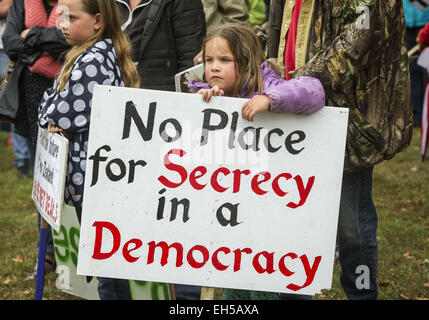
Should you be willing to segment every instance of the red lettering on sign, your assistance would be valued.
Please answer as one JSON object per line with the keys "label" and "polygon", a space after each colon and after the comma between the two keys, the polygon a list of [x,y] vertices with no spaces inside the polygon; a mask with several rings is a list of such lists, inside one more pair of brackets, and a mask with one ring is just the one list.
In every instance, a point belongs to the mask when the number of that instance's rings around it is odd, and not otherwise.
{"label": "red lettering on sign", "polygon": [[212,263],[215,268],[220,271],[223,271],[230,267],[223,264],[219,261],[218,256],[219,252],[222,252],[226,254],[228,254],[232,251],[229,248],[225,247],[219,247],[213,254],[212,259]]}
{"label": "red lettering on sign", "polygon": [[[201,245],[196,245],[190,249],[187,255],[187,260],[190,266],[192,266],[194,268],[198,269],[204,266],[209,259],[210,254],[207,248]],[[194,257],[193,252],[198,250],[203,256],[203,261],[201,262],[197,262]]]}
{"label": "red lettering on sign", "polygon": [[[230,266],[220,262],[218,253],[222,253],[226,256],[233,252],[234,256],[233,272],[239,272],[242,268],[242,259],[247,257],[241,254],[252,255],[254,251],[250,248],[236,249],[233,251],[227,247],[221,247],[215,250],[212,255],[207,247],[198,243],[188,250],[187,255],[187,263],[193,268],[198,269],[203,268],[210,260],[212,266],[219,271],[226,271]],[[97,221],[92,224],[95,228],[95,236],[94,249],[92,259],[103,260],[108,259],[114,255],[119,249],[121,241],[121,235],[118,229],[114,224],[104,221]],[[147,243],[148,252],[147,257],[147,265],[154,263],[156,247],[161,250],[160,265],[164,266],[169,263],[170,249],[175,249],[176,255],[176,261],[175,266],[178,268],[183,265],[183,257],[184,249],[181,243],[175,242],[169,246],[165,241],[151,241]],[[275,253],[264,250],[256,253],[253,257],[249,256],[248,261],[252,263],[246,263],[247,268],[251,266],[257,275],[266,274],[270,275],[276,272]],[[316,256],[311,266],[306,254],[299,256],[302,268],[301,271],[305,272],[306,279],[303,285],[298,285],[291,282],[285,287],[295,292],[312,284],[316,274],[322,258],[321,256]],[[122,255],[125,261],[132,264],[141,258],[134,256],[130,253],[144,246],[142,240],[134,238],[124,243],[122,250]],[[278,269],[286,278],[291,276],[297,272],[289,270],[286,266],[286,258],[297,259],[297,254],[290,252],[281,257],[278,263]],[[106,252],[101,252],[104,230],[109,232],[113,239],[113,244],[111,250]]]}
{"label": "red lettering on sign", "polygon": [[149,249],[147,261],[148,265],[154,262],[155,249],[156,247],[160,247],[162,251],[161,264],[161,266],[165,266],[168,262],[168,258],[170,250],[170,248],[172,248],[176,249],[176,267],[179,267],[183,265],[183,248],[181,244],[177,243],[173,243],[172,245],[168,246],[166,242],[162,241],[157,244],[156,245],[154,241],[152,241],[148,243]]}
{"label": "red lettering on sign", "polygon": [[[261,188],[261,184],[265,183],[269,186],[268,182],[272,177],[271,173],[267,172],[260,172],[252,174],[251,170],[245,169],[235,169],[230,177],[231,172],[228,168],[222,167],[217,168],[210,176],[208,183],[203,183],[203,179],[207,172],[206,166],[198,166],[189,174],[189,182],[192,188],[196,190],[203,190],[206,186],[210,185],[214,191],[221,193],[225,192],[232,186],[232,193],[240,193],[241,187],[246,179],[242,176],[252,176],[249,183],[252,191],[257,195],[262,196],[270,191]],[[271,189],[273,193],[280,197],[284,197],[288,194],[291,187],[298,191],[299,197],[298,203],[288,202],[286,206],[293,209],[297,208],[305,204],[315,181],[315,177],[311,176],[305,184],[300,175],[293,176],[291,173],[283,172],[274,177],[271,183]],[[170,155],[177,155],[181,157],[187,155],[186,151],[179,149],[172,149],[164,156],[164,165],[167,170],[178,173],[181,181],[175,182],[163,175],[157,178],[163,185],[169,188],[177,188],[186,182],[188,175],[186,168],[180,165],[171,162]],[[290,183],[282,189],[279,181],[283,180],[287,181],[292,179],[294,185]]]}
{"label": "red lettering on sign", "polygon": [[37,203],[40,210],[41,211],[45,214],[52,218],[52,219],[55,223],[57,220],[57,212],[58,204],[55,202],[53,197],[46,191],[43,188],[40,184],[38,180],[34,179],[33,189],[34,199]]}
{"label": "red lettering on sign", "polygon": [[[274,260],[274,253],[270,253],[266,251],[264,251],[257,253],[254,257],[252,263],[255,269],[259,274],[266,273],[270,274],[274,272],[274,266],[273,268]],[[260,263],[259,259],[261,256],[266,259],[265,260],[265,267],[262,267]]]}
{"label": "red lettering on sign", "polygon": [[[111,223],[103,221],[95,222],[93,225],[96,229],[95,234],[94,251],[92,257],[94,259],[101,260],[106,259],[110,257],[119,249],[120,245],[121,238],[120,233],[116,226]],[[102,253],[101,250],[103,235],[103,229],[109,230],[113,238],[113,245],[111,251]]]}
{"label": "red lettering on sign", "polygon": [[[130,251],[131,252],[141,247],[143,243],[140,239],[132,239],[125,243],[125,244],[122,251],[123,253],[124,258],[129,262],[131,263],[136,262],[139,258],[140,257],[135,257],[130,255]],[[129,246],[134,243],[134,247],[130,249]]]}
{"label": "red lettering on sign", "polygon": [[158,179],[161,183],[170,188],[176,188],[180,186],[185,181],[187,177],[187,173],[186,169],[179,165],[174,164],[170,161],[169,156],[172,154],[178,155],[182,157],[187,153],[183,150],[179,149],[172,149],[165,155],[164,159],[164,163],[165,167],[169,170],[178,172],[181,178],[181,181],[177,183],[172,182],[163,176],[159,177]]}

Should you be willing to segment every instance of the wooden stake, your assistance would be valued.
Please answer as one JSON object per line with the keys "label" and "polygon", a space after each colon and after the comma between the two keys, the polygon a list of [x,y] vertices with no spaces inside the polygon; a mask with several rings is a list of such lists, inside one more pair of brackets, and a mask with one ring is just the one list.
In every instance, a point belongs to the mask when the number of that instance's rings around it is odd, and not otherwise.
{"label": "wooden stake", "polygon": [[48,228],[48,224],[43,217],[41,217],[40,225],[40,229],[41,228],[47,229]]}
{"label": "wooden stake", "polygon": [[201,300],[214,300],[215,290],[215,288],[211,287],[202,287],[201,292]]}
{"label": "wooden stake", "polygon": [[168,284],[170,296],[170,300],[176,300],[175,292],[174,288],[174,284]]}

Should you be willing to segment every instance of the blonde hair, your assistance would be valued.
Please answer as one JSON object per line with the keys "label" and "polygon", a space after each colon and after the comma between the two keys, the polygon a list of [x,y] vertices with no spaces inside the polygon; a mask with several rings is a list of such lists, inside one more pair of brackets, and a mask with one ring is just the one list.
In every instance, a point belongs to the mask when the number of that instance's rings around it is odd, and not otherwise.
{"label": "blonde hair", "polygon": [[94,16],[99,12],[102,18],[102,27],[82,45],[72,47],[67,53],[65,57],[64,67],[57,79],[57,86],[55,90],[63,91],[66,83],[70,76],[71,71],[76,60],[85,50],[104,38],[109,38],[112,40],[118,61],[124,80],[125,86],[128,87],[138,88],[140,85],[140,78],[136,68],[131,57],[131,47],[130,42],[127,36],[122,30],[119,14],[115,0],[81,0],[82,6],[82,10],[87,13]]}
{"label": "blonde hair", "polygon": [[202,55],[205,62],[205,47],[208,41],[217,37],[221,37],[226,40],[234,57],[235,65],[237,73],[237,80],[231,90],[231,96],[238,97],[240,96],[243,89],[247,86],[246,94],[250,94],[256,91],[261,93],[262,89],[262,76],[260,70],[260,65],[265,59],[261,43],[253,30],[247,26],[234,23],[226,23],[214,28],[207,34],[203,43]]}

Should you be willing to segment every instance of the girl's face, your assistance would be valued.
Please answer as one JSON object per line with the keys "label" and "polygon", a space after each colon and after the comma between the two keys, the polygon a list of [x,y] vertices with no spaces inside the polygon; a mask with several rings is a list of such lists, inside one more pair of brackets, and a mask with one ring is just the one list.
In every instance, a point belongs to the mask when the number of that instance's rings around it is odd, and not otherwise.
{"label": "girl's face", "polygon": [[69,44],[74,46],[83,44],[101,28],[102,25],[100,13],[94,16],[83,11],[81,0],[60,0],[58,1],[61,18],[60,26],[66,40]]}
{"label": "girl's face", "polygon": [[222,36],[218,36],[206,42],[205,49],[204,65],[206,78],[211,87],[217,85],[220,89],[224,90],[225,95],[228,95],[237,79],[237,74],[234,56],[226,40]]}

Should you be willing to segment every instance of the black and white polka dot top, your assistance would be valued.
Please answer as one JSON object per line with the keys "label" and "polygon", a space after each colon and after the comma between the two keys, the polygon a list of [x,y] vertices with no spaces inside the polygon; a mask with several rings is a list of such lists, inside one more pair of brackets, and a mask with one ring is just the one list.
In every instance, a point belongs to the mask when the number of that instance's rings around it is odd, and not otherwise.
{"label": "black and white polka dot top", "polygon": [[45,91],[42,101],[39,107],[39,125],[43,128],[47,128],[50,123],[63,129],[69,138],[69,146],[68,165],[64,197],[65,204],[82,207],[83,191],[88,145],[89,127],[94,84],[117,86],[124,86],[122,75],[111,39],[102,39],[87,49],[77,58],[63,91],[59,92],[53,91],[57,84],[55,80],[53,87]]}

